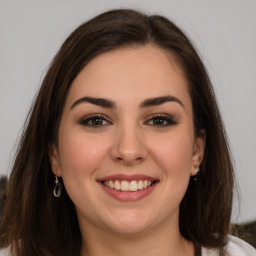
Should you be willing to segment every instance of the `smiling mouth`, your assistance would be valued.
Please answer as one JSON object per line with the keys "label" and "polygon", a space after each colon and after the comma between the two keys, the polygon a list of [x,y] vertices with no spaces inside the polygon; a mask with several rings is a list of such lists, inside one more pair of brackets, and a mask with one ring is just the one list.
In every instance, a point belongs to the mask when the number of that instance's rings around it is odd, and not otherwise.
{"label": "smiling mouth", "polygon": [[125,180],[119,181],[121,180],[105,180],[100,182],[106,187],[110,188],[114,190],[125,192],[134,192],[138,191],[143,190],[155,184],[158,181],[146,180],[135,180],[129,181]]}

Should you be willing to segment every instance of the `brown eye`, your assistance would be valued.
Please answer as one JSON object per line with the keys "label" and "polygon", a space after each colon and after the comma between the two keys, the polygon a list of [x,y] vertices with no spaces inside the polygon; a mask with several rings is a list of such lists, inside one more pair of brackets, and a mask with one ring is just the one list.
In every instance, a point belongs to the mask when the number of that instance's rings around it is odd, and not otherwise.
{"label": "brown eye", "polygon": [[155,118],[151,121],[153,121],[153,125],[157,125],[155,126],[161,125],[165,125],[169,123],[165,120],[165,119],[157,117],[158,118]]}
{"label": "brown eye", "polygon": [[165,126],[175,125],[176,123],[171,116],[162,115],[158,115],[156,116],[155,116],[147,121],[146,124],[149,125],[160,127],[162,126],[167,127]]}
{"label": "brown eye", "polygon": [[80,124],[84,126],[93,127],[97,128],[100,127],[111,124],[107,119],[102,116],[96,115],[95,116],[91,116],[83,119],[79,121]]}

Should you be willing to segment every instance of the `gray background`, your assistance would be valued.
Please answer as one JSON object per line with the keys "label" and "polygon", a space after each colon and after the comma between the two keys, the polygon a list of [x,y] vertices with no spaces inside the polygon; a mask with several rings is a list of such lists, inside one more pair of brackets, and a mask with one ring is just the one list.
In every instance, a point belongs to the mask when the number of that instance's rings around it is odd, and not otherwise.
{"label": "gray background", "polygon": [[211,0],[185,0],[176,1],[152,0],[122,0],[75,1],[59,0],[25,1],[0,0],[0,155],[0,174],[9,174],[11,165],[13,154],[24,121],[30,105],[51,60],[65,38],[74,29],[82,22],[105,10],[118,7],[135,8],[143,11],[165,15],[173,20],[187,32],[199,50],[213,82],[225,123],[233,154],[237,178],[241,193],[241,209],[239,214],[236,200],[233,216],[233,221],[240,222],[251,220],[256,218],[256,127],[256,103],[255,99],[256,93],[256,0]]}

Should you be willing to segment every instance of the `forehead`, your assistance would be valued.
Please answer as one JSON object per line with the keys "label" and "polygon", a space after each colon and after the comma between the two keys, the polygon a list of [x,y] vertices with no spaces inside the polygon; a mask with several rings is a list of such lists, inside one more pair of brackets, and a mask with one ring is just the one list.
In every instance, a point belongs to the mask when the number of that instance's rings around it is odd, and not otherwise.
{"label": "forehead", "polygon": [[74,81],[72,85],[67,99],[73,101],[81,97],[86,96],[106,98],[110,98],[116,101],[124,102],[127,99],[134,100],[143,98],[148,98],[166,95],[170,95],[182,98],[186,100],[190,101],[190,97],[188,91],[186,78],[182,69],[174,55],[170,52],[150,45],[117,49],[104,53],[96,57],[83,68]]}

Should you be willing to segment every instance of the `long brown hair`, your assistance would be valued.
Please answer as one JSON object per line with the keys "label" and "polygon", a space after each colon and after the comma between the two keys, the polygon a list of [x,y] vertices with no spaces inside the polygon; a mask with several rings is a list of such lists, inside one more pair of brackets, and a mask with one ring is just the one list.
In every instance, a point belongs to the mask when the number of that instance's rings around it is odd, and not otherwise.
{"label": "long brown hair", "polygon": [[220,114],[216,102],[215,96],[206,70],[196,50],[186,35],[171,21],[161,16],[155,15],[150,16],[133,10],[118,9],[101,14],[78,27],[64,42],[51,64],[27,118],[17,151],[15,160],[8,184],[8,191],[1,223],[1,238],[6,246],[11,244],[16,256],[30,256],[43,255],[52,256],[79,255],[81,246],[81,236],[74,205],[65,191],[61,197],[57,199],[53,197],[54,177],[49,163],[48,154],[49,145],[53,143],[57,144],[59,124],[67,95],[74,79],[85,65],[96,56],[104,52],[127,46],[152,44],[157,47],[168,50],[177,57],[179,63],[183,69],[188,82],[188,88],[192,101],[195,132],[197,135],[203,128],[206,133],[205,155],[200,168],[200,173],[196,185],[191,177],[189,186],[180,206],[180,231],[183,236],[195,244],[208,247],[223,248],[229,228],[232,204],[234,177],[230,154]]}

